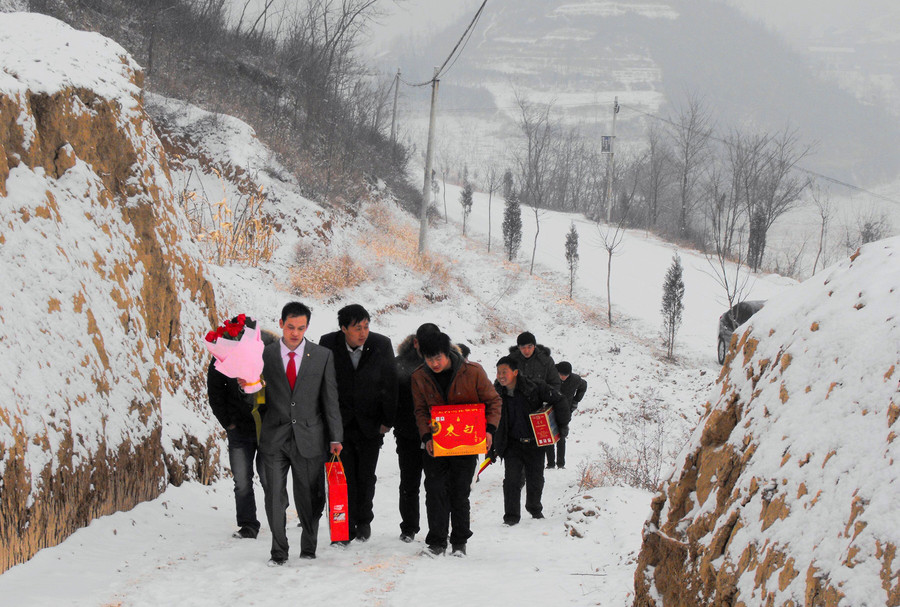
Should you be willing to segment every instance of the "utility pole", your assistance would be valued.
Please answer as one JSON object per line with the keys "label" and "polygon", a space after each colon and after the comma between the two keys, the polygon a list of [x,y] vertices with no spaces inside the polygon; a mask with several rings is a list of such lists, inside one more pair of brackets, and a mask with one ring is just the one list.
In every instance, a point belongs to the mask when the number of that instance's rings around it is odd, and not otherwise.
{"label": "utility pole", "polygon": [[608,225],[611,221],[611,211],[613,204],[613,190],[612,183],[615,172],[614,153],[615,155],[615,144],[616,116],[619,110],[618,100],[617,95],[614,99],[612,127],[612,134],[610,142],[609,166],[609,170],[607,182],[607,198],[606,221]]}
{"label": "utility pole", "polygon": [[432,91],[429,126],[426,153],[424,177],[424,183],[422,193],[422,200],[420,210],[420,226],[418,250],[419,254],[423,254],[426,249],[427,223],[427,212],[431,181],[434,131],[436,114],[436,104],[439,81],[438,76],[440,68],[435,66],[432,82]]}
{"label": "utility pole", "polygon": [[394,95],[392,116],[390,140],[392,149],[395,142],[396,130],[396,120],[398,97],[400,74],[400,68],[398,68],[394,83]]}

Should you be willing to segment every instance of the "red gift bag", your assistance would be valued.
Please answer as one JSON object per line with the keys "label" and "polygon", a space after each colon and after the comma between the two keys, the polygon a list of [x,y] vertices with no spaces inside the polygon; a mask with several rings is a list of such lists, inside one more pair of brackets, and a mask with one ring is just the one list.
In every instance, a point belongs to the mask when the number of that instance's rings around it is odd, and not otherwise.
{"label": "red gift bag", "polygon": [[329,526],[331,541],[349,541],[348,495],[346,478],[343,465],[337,456],[333,456],[331,460],[325,464],[328,490],[328,506]]}

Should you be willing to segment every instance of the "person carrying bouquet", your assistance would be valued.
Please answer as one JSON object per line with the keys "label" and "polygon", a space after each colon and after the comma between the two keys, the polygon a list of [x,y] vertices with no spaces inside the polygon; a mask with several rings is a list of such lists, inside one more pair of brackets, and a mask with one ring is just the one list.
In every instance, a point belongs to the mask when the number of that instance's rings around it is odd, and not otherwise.
{"label": "person carrying bouquet", "polygon": [[[265,475],[258,444],[257,423],[252,410],[245,401],[245,394],[239,385],[237,378],[229,377],[217,370],[215,359],[210,362],[207,377],[208,401],[214,415],[226,433],[228,450],[229,464],[233,474],[237,529],[232,536],[236,538],[256,539],[260,529],[260,523],[257,517],[256,502],[253,486],[254,460],[261,484],[265,487]],[[231,319],[225,326],[243,326],[247,318],[244,314]],[[272,333],[263,332],[263,342],[270,343],[276,339]],[[227,329],[216,336],[216,340],[225,338]],[[264,415],[264,407],[258,413]]]}

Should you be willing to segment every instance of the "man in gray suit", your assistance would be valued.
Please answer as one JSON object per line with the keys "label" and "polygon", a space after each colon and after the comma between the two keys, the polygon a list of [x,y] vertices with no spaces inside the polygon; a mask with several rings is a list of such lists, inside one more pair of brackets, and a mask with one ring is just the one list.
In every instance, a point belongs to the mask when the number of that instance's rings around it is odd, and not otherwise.
{"label": "man in gray suit", "polygon": [[265,347],[263,354],[267,412],[261,427],[259,445],[268,482],[265,492],[265,508],[272,539],[270,566],[283,565],[287,560],[289,547],[285,530],[286,486],[288,468],[292,472],[294,499],[302,528],[300,559],[314,559],[316,550],[318,527],[325,503],[324,465],[328,452],[339,454],[341,450],[342,428],[332,352],[304,339],[311,315],[310,308],[299,302],[290,302],[284,306],[279,324],[283,333],[282,339]]}

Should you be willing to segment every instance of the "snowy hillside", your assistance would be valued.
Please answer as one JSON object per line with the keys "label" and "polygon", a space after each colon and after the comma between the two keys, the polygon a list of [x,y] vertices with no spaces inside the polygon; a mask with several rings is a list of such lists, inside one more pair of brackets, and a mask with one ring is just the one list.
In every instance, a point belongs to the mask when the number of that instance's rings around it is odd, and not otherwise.
{"label": "snowy hillside", "polygon": [[[895,176],[899,166],[892,148],[900,128],[888,107],[863,103],[818,75],[811,62],[758,22],[746,19],[738,10],[716,0],[669,0],[663,3],[640,0],[496,0],[489,3],[463,53],[441,81],[438,111],[444,124],[438,132],[438,150],[452,157],[477,156],[481,162],[503,154],[517,131],[518,114],[516,94],[533,102],[554,103],[554,116],[566,126],[576,126],[590,140],[611,134],[613,97],[617,96],[622,109],[617,116],[616,133],[623,145],[642,139],[651,114],[672,120],[691,94],[702,98],[713,111],[717,134],[723,138],[735,127],[774,133],[788,126],[798,129],[800,139],[816,147],[803,166],[836,178],[871,184]],[[399,64],[408,83],[425,81],[453,46],[473,15],[468,14],[426,39],[414,53],[402,45],[383,68],[391,74]],[[428,88],[402,88],[400,129],[424,150],[429,105]],[[487,120],[493,121],[493,129],[477,128]]]}
{"label": "snowy hillside", "polygon": [[705,604],[726,598],[746,604],[893,605],[900,599],[900,571],[893,557],[900,540],[896,519],[899,477],[896,462],[900,455],[895,424],[900,414],[900,237],[864,246],[858,254],[784,294],[751,319],[726,363],[706,416],[680,457],[681,467],[654,501],[653,515],[646,528],[636,581],[638,605]]}
{"label": "snowy hillside", "polygon": [[156,497],[169,482],[210,478],[216,471],[218,453],[208,416],[198,410],[196,392],[204,385],[204,362],[195,356],[194,336],[216,316],[214,298],[194,245],[187,237],[184,216],[174,200],[163,150],[142,107],[140,69],[119,45],[96,34],[79,32],[51,18],[21,13],[0,15],[0,230],[0,271],[4,285],[0,298],[0,475],[0,571],[31,556],[38,549],[55,544],[92,519]]}

